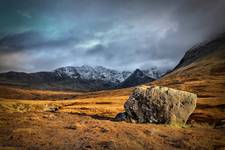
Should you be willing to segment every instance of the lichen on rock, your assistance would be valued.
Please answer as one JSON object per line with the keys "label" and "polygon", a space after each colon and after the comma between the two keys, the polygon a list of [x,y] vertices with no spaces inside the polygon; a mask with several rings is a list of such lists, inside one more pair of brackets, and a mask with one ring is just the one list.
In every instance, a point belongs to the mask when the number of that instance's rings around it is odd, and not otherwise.
{"label": "lichen on rock", "polygon": [[159,86],[142,86],[135,88],[132,94],[129,98],[125,103],[124,106],[127,117],[122,117],[131,122],[144,123],[170,124],[175,125],[184,125],[188,119],[191,114],[194,110],[196,106],[197,95],[189,92],[178,90],[173,89],[171,88]]}

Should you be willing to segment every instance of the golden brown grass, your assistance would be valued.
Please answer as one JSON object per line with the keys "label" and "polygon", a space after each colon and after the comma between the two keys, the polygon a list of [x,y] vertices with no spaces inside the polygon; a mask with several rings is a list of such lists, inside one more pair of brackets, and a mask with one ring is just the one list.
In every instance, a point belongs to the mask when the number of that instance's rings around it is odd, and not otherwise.
{"label": "golden brown grass", "polygon": [[[123,111],[123,105],[126,100],[127,100],[129,95],[131,91],[131,89],[121,89],[123,90],[103,91],[97,92],[83,93],[79,93],[76,97],[75,99],[65,100],[60,100],[52,99],[56,96],[52,94],[54,94],[58,95],[62,93],[60,91],[59,93],[50,91],[49,92],[45,91],[45,93],[41,91],[42,97],[49,98],[49,100],[46,99],[42,100],[19,99],[8,99],[4,98],[0,99],[0,106],[2,111],[14,112],[17,111],[23,112],[30,111],[44,111],[46,107],[55,106],[59,106],[61,112],[77,113],[82,114],[92,115],[96,115],[108,117],[113,117],[118,113],[122,111]],[[29,90],[30,93],[33,93],[33,90]],[[71,94],[77,94],[75,93],[69,93],[69,97],[70,95]],[[23,93],[20,94],[23,95]],[[37,92],[39,91],[34,91]]]}
{"label": "golden brown grass", "polygon": [[92,117],[72,114],[68,113],[31,112],[27,112],[22,114],[20,113],[0,113],[0,118],[1,124],[0,129],[0,135],[5,135],[0,137],[1,147],[10,146],[20,150],[20,148],[27,149],[124,149],[191,149],[207,149],[224,148],[224,133],[218,130],[210,128],[195,127],[189,128],[180,128],[162,125],[144,124],[133,124],[122,122],[115,122],[107,120],[100,120]]}
{"label": "golden brown grass", "polygon": [[[180,128],[162,125],[138,124],[133,124],[122,122],[117,122],[111,121],[114,116],[123,110],[123,105],[133,89],[124,89],[118,90],[84,93],[79,93],[75,98],[68,100],[60,99],[54,99],[54,94],[58,95],[58,92],[46,91],[41,94],[50,99],[37,100],[23,99],[10,99],[2,98],[0,102],[0,149],[5,147],[19,149],[106,149],[212,149],[225,147],[225,138],[223,130],[214,129],[215,124],[209,124],[206,119],[210,115],[220,117],[216,119],[224,118],[224,113],[218,112],[217,107],[224,104],[224,99],[212,97],[208,98],[198,98],[198,107],[191,118],[200,122],[190,122],[191,124],[184,128]],[[56,113],[45,112],[47,108],[53,106],[61,109]],[[78,94],[71,92],[69,94]],[[28,91],[32,93],[33,90]],[[202,120],[207,122],[201,122]]]}

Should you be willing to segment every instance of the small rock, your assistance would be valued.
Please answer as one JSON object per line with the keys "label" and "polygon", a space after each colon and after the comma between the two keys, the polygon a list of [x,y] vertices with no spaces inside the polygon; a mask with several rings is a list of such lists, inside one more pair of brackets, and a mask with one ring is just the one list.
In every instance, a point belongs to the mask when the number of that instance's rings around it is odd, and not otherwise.
{"label": "small rock", "polygon": [[54,112],[58,111],[60,107],[55,105],[51,105],[51,106],[46,105],[46,108],[45,106],[44,111],[50,112]]}
{"label": "small rock", "polygon": [[100,126],[100,131],[103,133],[105,133],[109,131],[107,128],[101,127]]}
{"label": "small rock", "polygon": [[53,114],[45,114],[41,117],[45,118],[50,119],[52,120],[56,118],[57,117]]}
{"label": "small rock", "polygon": [[78,127],[74,124],[70,124],[66,126],[63,128],[74,130],[78,129],[76,128]]}
{"label": "small rock", "polygon": [[115,118],[115,121],[126,121],[127,119],[127,113],[125,112],[121,112],[123,113],[118,113]]}

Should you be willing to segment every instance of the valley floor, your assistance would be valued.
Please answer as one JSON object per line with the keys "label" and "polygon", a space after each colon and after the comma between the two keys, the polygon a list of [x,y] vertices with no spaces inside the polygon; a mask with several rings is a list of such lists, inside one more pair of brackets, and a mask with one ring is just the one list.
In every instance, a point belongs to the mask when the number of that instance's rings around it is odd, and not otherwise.
{"label": "valley floor", "polygon": [[116,114],[123,111],[123,105],[131,93],[132,89],[123,89],[119,90],[84,93],[62,92],[44,91],[20,89],[8,87],[1,88],[6,91],[10,91],[16,99],[2,95],[3,98],[0,99],[0,149],[69,149],[119,149],[123,150],[128,149],[213,149],[225,149],[225,130],[224,125],[225,115],[224,111],[225,99],[220,97],[209,97],[199,98],[196,110],[190,118],[187,125],[183,127],[177,127],[165,125],[143,124],[136,124],[121,122],[115,122],[113,119]]}

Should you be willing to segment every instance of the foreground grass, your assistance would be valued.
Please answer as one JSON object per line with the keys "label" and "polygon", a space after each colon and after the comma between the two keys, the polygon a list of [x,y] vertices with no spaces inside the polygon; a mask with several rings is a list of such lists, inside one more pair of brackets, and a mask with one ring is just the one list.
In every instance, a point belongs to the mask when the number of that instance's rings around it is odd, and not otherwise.
{"label": "foreground grass", "polygon": [[225,148],[225,142],[224,131],[218,130],[219,129],[193,127],[181,128],[163,125],[143,124],[134,124],[122,122],[116,122],[108,120],[100,119],[89,116],[80,115],[60,112],[56,113],[46,112],[31,112],[17,113],[19,112],[7,113],[0,113],[0,149],[3,148],[8,147],[16,149],[122,149],[189,149],[221,149]]}

